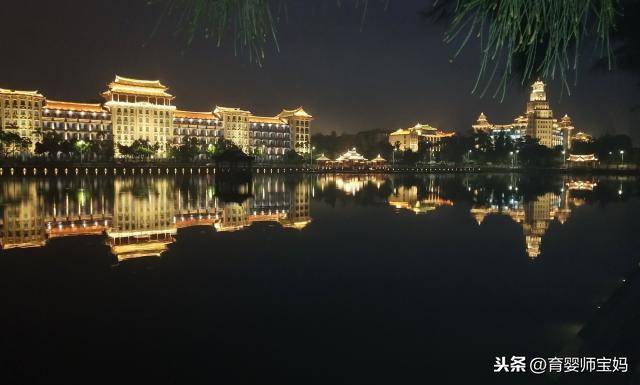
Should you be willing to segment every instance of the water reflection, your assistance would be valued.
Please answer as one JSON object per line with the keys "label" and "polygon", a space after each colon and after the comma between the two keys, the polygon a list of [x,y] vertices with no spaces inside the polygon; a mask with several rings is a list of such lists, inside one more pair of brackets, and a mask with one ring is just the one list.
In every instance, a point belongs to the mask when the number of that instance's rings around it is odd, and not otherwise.
{"label": "water reflection", "polygon": [[230,188],[227,183],[217,183],[213,176],[178,178],[159,176],[140,176],[124,178],[28,179],[1,180],[2,196],[2,215],[0,244],[3,249],[44,246],[47,240],[60,237],[105,234],[112,252],[120,260],[137,257],[160,255],[175,239],[179,228],[202,225],[213,225],[218,232],[238,230],[259,222],[276,222],[287,228],[302,229],[311,221],[309,210],[310,184],[305,177],[292,182],[283,176],[258,176],[246,181],[233,181]]}
{"label": "water reflection", "polygon": [[[507,216],[522,227],[526,253],[531,260],[536,259],[541,253],[541,245],[545,234],[553,221],[563,224],[568,220],[574,209],[589,201],[597,201],[604,203],[615,200],[625,199],[635,192],[636,179],[631,177],[609,177],[545,175],[539,176],[531,176],[514,174],[488,175],[471,174],[462,176],[455,175],[399,176],[373,175],[363,176],[341,175],[325,176],[318,179],[321,193],[330,187],[356,198],[360,193],[365,194],[367,188],[375,190],[369,195],[386,196],[387,203],[397,210],[406,210],[419,214],[429,213],[441,207],[457,204],[470,204],[470,213],[480,227],[488,216],[493,215]],[[369,196],[367,201],[373,201],[375,197]]]}
{"label": "water reflection", "polygon": [[5,179],[0,181],[2,215],[0,244],[3,249],[44,246],[47,240],[60,237],[104,234],[113,254],[120,260],[142,256],[159,255],[176,240],[178,229],[199,225],[212,226],[218,232],[242,230],[258,222],[279,223],[282,227],[302,230],[311,222],[310,201],[314,199],[334,203],[338,200],[354,204],[387,205],[399,213],[406,211],[418,214],[428,214],[442,207],[468,204],[470,216],[482,227],[490,215],[507,216],[522,227],[525,253],[533,260],[541,254],[543,240],[552,222],[565,223],[576,208],[589,201],[605,202],[625,198],[635,192],[635,179],[620,177],[537,177],[513,174],[493,175],[343,175],[329,174],[313,176],[257,175],[241,180],[221,180],[209,175],[180,177],[148,176],[110,178],[91,177],[39,179],[35,178]]}

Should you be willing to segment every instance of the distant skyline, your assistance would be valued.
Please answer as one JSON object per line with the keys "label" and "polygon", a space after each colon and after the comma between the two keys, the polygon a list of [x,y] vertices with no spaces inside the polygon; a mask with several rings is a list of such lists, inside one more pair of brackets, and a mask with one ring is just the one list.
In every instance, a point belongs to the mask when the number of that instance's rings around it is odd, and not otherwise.
{"label": "distant skyline", "polygon": [[[184,37],[175,34],[175,25],[169,22],[160,24],[157,34],[152,35],[162,11],[162,5],[147,5],[146,0],[133,3],[122,0],[82,3],[70,0],[54,2],[27,1],[7,3],[4,7],[6,21],[0,27],[3,38],[0,43],[4,58],[0,63],[0,88],[37,89],[48,98],[81,102],[100,101],[100,94],[115,74],[146,79],[159,79],[170,88],[178,108],[202,111],[211,110],[215,105],[243,107],[261,115],[275,115],[283,108],[302,106],[316,117],[312,132],[354,132],[376,128],[395,129],[421,122],[446,130],[467,131],[482,111],[493,122],[509,122],[524,111],[528,90],[512,84],[503,103],[486,96],[482,98],[470,94],[477,72],[477,45],[468,47],[462,56],[451,62],[455,47],[442,43],[444,26],[422,18],[417,12],[432,2],[423,0],[392,1],[386,11],[376,3],[371,4],[364,26],[360,22],[361,11],[347,5],[337,8],[333,0],[315,2],[289,0],[288,20],[279,23],[280,53],[268,48],[263,67],[259,68],[245,57],[234,55],[232,42],[228,38],[221,49],[214,42],[198,40],[188,47]],[[591,70],[585,61],[578,84],[571,96],[561,96],[559,84],[551,84],[548,94],[555,116],[570,115],[577,129],[598,135],[607,132],[631,134],[637,142],[640,138],[640,111],[631,112],[631,106],[640,104],[640,79],[623,72],[607,73]],[[9,16],[29,14],[28,23],[21,17]]]}

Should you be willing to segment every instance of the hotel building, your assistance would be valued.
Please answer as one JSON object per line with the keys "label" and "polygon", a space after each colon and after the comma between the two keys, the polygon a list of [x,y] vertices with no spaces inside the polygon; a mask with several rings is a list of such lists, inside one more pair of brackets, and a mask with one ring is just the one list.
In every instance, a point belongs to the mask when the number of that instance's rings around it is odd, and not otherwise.
{"label": "hotel building", "polygon": [[158,145],[157,158],[167,157],[172,146],[179,146],[185,138],[196,138],[203,150],[224,138],[232,142],[247,154],[255,155],[261,160],[272,161],[280,159],[288,150],[294,150],[302,154],[310,153],[310,125],[313,117],[300,107],[293,110],[285,110],[273,117],[255,116],[250,111],[234,107],[215,107],[210,111],[200,112],[180,110],[173,104],[175,98],[160,81],[132,79],[116,75],[115,79],[107,85],[107,90],[101,94],[106,102],[98,104],[48,100],[37,91],[20,91],[0,89],[0,128],[9,132],[14,132],[31,141],[29,152],[33,153],[36,143],[42,140],[43,133],[54,132],[60,134],[67,140],[113,140],[115,156],[120,157],[118,145],[130,145],[137,140],[147,140],[152,145]]}
{"label": "hotel building", "polygon": [[415,126],[403,129],[399,129],[393,132],[389,136],[389,143],[395,148],[401,151],[411,150],[413,153],[418,151],[420,142],[427,142],[430,146],[430,151],[435,152],[439,151],[442,139],[455,135],[455,132],[444,132],[427,124],[423,124],[417,123]]}
{"label": "hotel building", "polygon": [[14,133],[30,140],[30,151],[33,152],[36,143],[41,140],[42,126],[42,110],[45,99],[44,96],[36,91],[21,91],[4,89],[0,88],[0,128],[5,131]]}
{"label": "hotel building", "polygon": [[553,112],[549,104],[545,90],[545,83],[538,81],[533,84],[529,99],[526,106],[525,114],[517,117],[509,124],[493,124],[489,122],[487,116],[483,113],[480,114],[475,124],[472,125],[474,132],[485,132],[495,139],[499,135],[503,133],[507,135],[513,140],[518,140],[528,136],[535,139],[538,139],[540,144],[550,148],[554,148],[560,146],[567,151],[571,149],[572,132],[574,128],[570,118],[567,114],[561,119],[554,118]]}

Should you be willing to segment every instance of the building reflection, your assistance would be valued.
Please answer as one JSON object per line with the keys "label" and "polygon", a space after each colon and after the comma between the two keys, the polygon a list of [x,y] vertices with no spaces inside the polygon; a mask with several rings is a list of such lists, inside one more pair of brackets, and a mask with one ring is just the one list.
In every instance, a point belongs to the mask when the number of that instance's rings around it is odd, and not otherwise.
{"label": "building reflection", "polygon": [[19,180],[12,183],[4,183],[1,188],[2,206],[2,221],[0,224],[0,245],[5,249],[20,247],[34,247],[43,246],[45,242],[44,213],[44,206],[42,197],[38,193],[38,185],[25,180]]}
{"label": "building reflection", "polygon": [[353,196],[357,194],[367,186],[372,185],[379,190],[386,179],[384,176],[376,174],[321,174],[316,178],[316,183],[321,192],[330,188],[334,188],[345,193],[346,195]]}
{"label": "building reflection", "polygon": [[481,187],[473,189],[474,203],[470,211],[478,225],[482,225],[486,217],[494,214],[507,216],[522,226],[526,245],[526,252],[530,259],[535,259],[540,255],[542,240],[551,223],[556,220],[563,225],[569,217],[573,209],[582,204],[582,198],[574,197],[572,193],[578,191],[592,191],[596,185],[596,182],[585,180],[574,180],[564,181],[558,192],[549,191],[540,193],[529,199],[525,200],[522,190],[518,188],[518,181],[511,180],[506,192],[493,190],[487,191]]}
{"label": "building reflection", "polygon": [[[179,229],[197,226],[210,226],[220,233],[241,230],[260,222],[277,223],[284,228],[303,229],[311,222],[310,203],[312,198],[332,203],[339,199],[357,204],[389,206],[398,211],[409,211],[419,214],[431,212],[439,207],[470,204],[470,213],[480,226],[490,214],[507,216],[522,227],[526,253],[532,260],[540,256],[543,239],[553,221],[564,224],[576,208],[584,203],[598,184],[592,179],[554,179],[553,184],[525,183],[517,175],[427,175],[419,176],[340,174],[326,174],[314,176],[294,176],[257,174],[248,180],[240,181],[218,180],[212,175],[177,177],[144,175],[115,178],[84,177],[74,178],[11,178],[0,180],[0,246],[4,249],[44,246],[49,239],[83,235],[103,235],[113,254],[120,260],[162,254],[177,238]],[[622,181],[615,180],[615,189],[598,188],[599,197],[608,192],[618,198],[623,195]]]}
{"label": "building reflection", "polygon": [[0,181],[2,220],[0,224],[0,244],[3,249],[44,246],[48,239],[69,236],[92,235],[106,235],[107,243],[119,261],[144,256],[159,256],[176,238],[178,229],[205,225],[212,226],[219,232],[239,230],[258,222],[276,222],[287,228],[302,229],[311,221],[309,202],[311,197],[310,182],[304,178],[294,179],[283,176],[263,176],[235,186],[237,200],[229,200],[217,193],[215,180],[213,176],[183,178],[146,176],[113,178],[9,179]]}
{"label": "building reflection", "polygon": [[409,210],[417,214],[422,214],[430,212],[441,206],[453,206],[453,201],[443,198],[440,185],[436,178],[430,178],[424,183],[425,191],[422,193],[417,185],[400,185],[393,188],[393,193],[388,198],[389,205],[399,210]]}

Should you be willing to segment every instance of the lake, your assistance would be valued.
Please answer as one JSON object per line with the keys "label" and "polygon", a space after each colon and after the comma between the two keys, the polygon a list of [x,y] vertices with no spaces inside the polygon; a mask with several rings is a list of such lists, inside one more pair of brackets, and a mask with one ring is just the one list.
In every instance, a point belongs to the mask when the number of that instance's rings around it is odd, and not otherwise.
{"label": "lake", "polygon": [[[640,278],[638,274],[640,211],[638,178],[621,176],[494,174],[385,175],[331,174],[305,175],[261,174],[250,177],[174,176],[0,178],[1,230],[0,272],[2,375],[4,384],[139,383],[381,384],[476,383],[535,384],[558,383],[631,384],[638,380]],[[555,357],[629,357],[629,373],[539,375],[516,373],[493,373],[496,356]]]}

